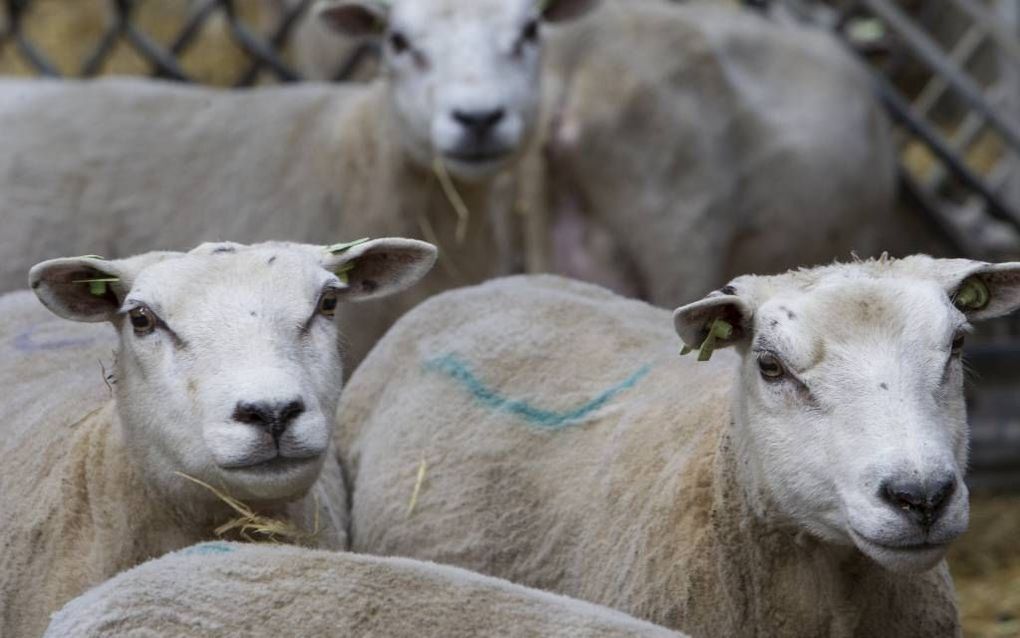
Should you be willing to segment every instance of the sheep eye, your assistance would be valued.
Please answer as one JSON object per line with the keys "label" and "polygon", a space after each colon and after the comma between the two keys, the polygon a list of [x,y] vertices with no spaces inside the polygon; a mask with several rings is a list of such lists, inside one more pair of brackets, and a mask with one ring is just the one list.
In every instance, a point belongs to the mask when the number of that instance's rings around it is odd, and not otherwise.
{"label": "sheep eye", "polygon": [[389,39],[389,43],[395,54],[400,54],[406,51],[411,47],[406,36],[400,32],[395,31],[390,34]]}
{"label": "sheep eye", "polygon": [[951,346],[951,354],[955,356],[961,354],[965,341],[965,333],[959,331],[954,337]]}
{"label": "sheep eye", "polygon": [[760,373],[764,380],[772,382],[782,378],[785,374],[785,369],[777,357],[771,354],[763,353],[758,358],[758,365]]}
{"label": "sheep eye", "polygon": [[143,336],[152,333],[156,326],[156,317],[148,307],[140,306],[129,311],[129,319],[134,331],[136,335]]}
{"label": "sheep eye", "polygon": [[528,21],[523,28],[521,34],[521,40],[524,42],[533,42],[537,40],[539,32],[539,24],[537,20]]}
{"label": "sheep eye", "polygon": [[338,299],[336,291],[325,291],[319,301],[318,308],[319,313],[325,316],[330,317],[334,316],[338,303]]}

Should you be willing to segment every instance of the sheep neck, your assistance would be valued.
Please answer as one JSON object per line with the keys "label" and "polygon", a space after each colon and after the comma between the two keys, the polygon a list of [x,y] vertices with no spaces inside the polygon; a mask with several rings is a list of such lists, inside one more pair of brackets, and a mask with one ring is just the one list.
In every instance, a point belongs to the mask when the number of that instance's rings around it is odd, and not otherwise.
{"label": "sheep neck", "polygon": [[172,492],[159,487],[159,479],[138,464],[139,454],[133,449],[121,417],[113,407],[109,414],[109,427],[97,429],[94,436],[101,437],[101,441],[88,446],[88,454],[85,459],[88,488],[85,492],[95,491],[98,500],[105,502],[130,503],[131,517],[118,523],[125,527],[116,534],[122,538],[142,538],[139,546],[146,555],[158,555],[196,542],[214,539],[213,529],[226,519],[230,510],[224,503],[211,499],[208,493],[194,493],[181,477],[180,482],[186,489]]}

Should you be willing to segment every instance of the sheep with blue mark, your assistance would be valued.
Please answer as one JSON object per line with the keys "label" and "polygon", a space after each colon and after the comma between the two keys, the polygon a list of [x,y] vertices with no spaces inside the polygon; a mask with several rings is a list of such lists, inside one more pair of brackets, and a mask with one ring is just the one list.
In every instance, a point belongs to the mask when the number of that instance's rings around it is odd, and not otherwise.
{"label": "sheep with blue mark", "polygon": [[449,638],[497,635],[589,638],[681,638],[680,634],[628,616],[619,611],[525,587],[453,567],[412,560],[284,547],[242,545],[234,543],[206,543],[190,547],[136,567],[76,598],[55,615],[46,635],[55,638],[97,638],[115,635],[202,636],[206,638],[259,637],[272,638],[318,636],[376,636],[392,638],[430,636]]}
{"label": "sheep with blue mark", "polygon": [[390,4],[368,0],[324,0],[315,5],[316,18],[337,32],[384,41],[384,75],[372,84],[346,87],[310,84],[228,91],[134,78],[87,80],[0,80],[0,216],[5,230],[0,236],[0,292],[22,286],[23,272],[44,257],[69,251],[124,256],[156,246],[185,250],[203,241],[226,239],[251,242],[279,239],[313,243],[338,235],[419,237],[443,247],[441,264],[416,288],[363,311],[348,313],[346,361],[355,365],[395,319],[429,294],[519,270],[515,238],[516,217],[503,205],[508,176],[533,138],[540,97],[541,45],[533,34],[540,22],[567,21],[585,12],[593,0],[398,0]]}
{"label": "sheep with blue mark", "polygon": [[[272,242],[248,246],[230,243],[204,244],[187,253],[155,252],[115,261],[90,256],[44,261],[30,270],[30,286],[41,303],[58,316],[82,324],[77,328],[59,332],[27,307],[24,292],[0,298],[4,396],[0,404],[0,512],[0,634],[10,638],[41,635],[50,614],[79,593],[142,561],[191,544],[220,536],[297,543],[332,549],[346,548],[347,498],[331,435],[342,382],[341,322],[334,319],[340,304],[393,294],[420,279],[435,262],[433,245],[408,239],[379,239],[332,246]],[[97,359],[107,357],[115,346],[118,352],[103,372]]]}
{"label": "sheep with blue mark", "polygon": [[[968,440],[960,349],[972,322],[1008,313],[1020,306],[1020,263],[996,264],[915,256],[829,265],[772,276],[742,276],[705,298],[670,313],[587,284],[548,276],[508,278],[436,296],[399,321],[352,377],[341,398],[337,443],[351,492],[351,544],[355,551],[444,562],[611,607],[698,636],[952,636],[961,633],[952,584],[943,556],[968,523],[968,494],[963,480]],[[674,328],[696,355],[680,356]]]}

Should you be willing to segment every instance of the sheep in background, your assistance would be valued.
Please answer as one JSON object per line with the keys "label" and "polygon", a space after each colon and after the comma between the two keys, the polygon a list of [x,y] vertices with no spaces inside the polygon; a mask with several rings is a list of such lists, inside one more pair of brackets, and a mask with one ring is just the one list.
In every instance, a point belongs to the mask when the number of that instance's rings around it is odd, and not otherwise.
{"label": "sheep in background", "polygon": [[249,637],[319,636],[458,637],[487,635],[569,637],[680,637],[674,632],[632,618],[614,610],[528,588],[452,567],[404,559],[309,550],[290,547],[248,546],[218,542],[187,548],[134,568],[80,596],[55,615],[46,635],[61,638],[95,638],[140,631],[166,636]]}
{"label": "sheep in background", "polygon": [[109,393],[93,356],[110,346],[110,330],[40,331],[22,292],[0,298],[0,309],[33,321],[20,327],[4,321],[0,375],[4,382],[0,480],[0,632],[5,636],[37,636],[43,632],[50,614],[74,596],[125,569],[166,552],[216,537],[238,514],[198,480],[244,503],[254,514],[290,523],[283,539],[337,550],[346,547],[347,504],[345,488],[330,438],[342,380],[339,328],[333,318],[339,304],[393,293],[420,278],[436,260],[433,246],[413,240],[379,239],[333,253],[321,246],[276,243],[247,246],[229,243],[203,245],[188,253],[155,252],[120,260],[85,257],[48,260],[30,270],[34,293],[54,313],[71,321],[112,323],[120,344]]}
{"label": "sheep in background", "polygon": [[550,113],[545,158],[553,218],[538,221],[552,226],[551,270],[593,281],[664,306],[697,296],[744,272],[774,273],[805,264],[824,262],[854,250],[867,257],[888,250],[900,253],[933,248],[905,228],[912,222],[895,210],[896,160],[886,116],[874,96],[869,75],[835,37],[820,29],[771,23],[755,13],[699,3],[605,2],[600,10],[576,24],[556,31],[546,45],[546,110]]}
{"label": "sheep in background", "polygon": [[[603,0],[600,8],[578,21],[542,33],[546,52],[541,143],[526,158],[519,204],[528,219],[529,270],[566,273],[663,306],[698,295],[743,272],[779,272],[801,264],[822,262],[855,250],[862,255],[944,249],[924,224],[895,209],[896,161],[887,121],[866,72],[833,35],[815,28],[769,22],[757,13],[711,4]],[[310,18],[304,18],[291,38],[304,72],[317,80],[327,78],[357,43],[329,36]]]}
{"label": "sheep in background", "polygon": [[321,3],[318,14],[336,29],[354,36],[384,37],[384,77],[372,85],[351,87],[303,85],[232,92],[134,79],[83,82],[14,80],[0,82],[0,217],[5,232],[0,237],[0,291],[19,287],[27,267],[47,255],[92,252],[121,256],[152,247],[179,248],[228,237],[247,242],[276,238],[314,242],[337,236],[417,235],[443,247],[442,263],[421,285],[366,312],[347,316],[350,364],[358,361],[396,317],[429,294],[513,270],[511,215],[501,215],[499,174],[510,170],[532,137],[539,98],[540,47],[534,35],[540,20],[567,20],[584,12],[595,0],[552,0],[540,11],[531,0],[412,0],[395,2],[392,8],[366,1]]}
{"label": "sheep in background", "polygon": [[[337,444],[351,493],[352,550],[443,562],[611,607],[698,636],[952,636],[960,633],[952,582],[942,556],[967,525],[968,495],[963,479],[968,440],[960,349],[971,322],[1012,312],[1020,303],[1020,263],[992,264],[918,256],[829,266],[766,277],[745,276],[675,313],[675,327],[685,342],[712,357],[707,363],[679,356],[670,313],[586,284],[549,276],[508,278],[436,296],[398,321],[351,378],[341,398]],[[410,516],[409,498],[419,492]]]}

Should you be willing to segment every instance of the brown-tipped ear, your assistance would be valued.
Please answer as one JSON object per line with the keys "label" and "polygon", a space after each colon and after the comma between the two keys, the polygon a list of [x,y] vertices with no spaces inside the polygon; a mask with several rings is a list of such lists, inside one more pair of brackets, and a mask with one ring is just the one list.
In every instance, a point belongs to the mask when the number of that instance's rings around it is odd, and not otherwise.
{"label": "brown-tipped ear", "polygon": [[675,330],[688,348],[697,350],[707,341],[715,326],[715,338],[711,340],[714,348],[728,347],[744,339],[750,334],[753,310],[746,301],[737,295],[714,292],[702,300],[677,308],[673,314]]}
{"label": "brown-tipped ear", "polygon": [[541,11],[542,19],[552,23],[569,21],[580,17],[584,15],[594,8],[598,6],[600,0],[539,0]]}
{"label": "brown-tipped ear", "polygon": [[385,296],[407,288],[427,274],[436,261],[438,252],[435,246],[426,242],[401,238],[382,238],[326,248],[326,256],[323,262],[325,268],[337,274],[345,285],[340,294],[340,299],[346,301],[360,301]]}
{"label": "brown-tipped ear", "polygon": [[365,37],[381,35],[386,29],[389,17],[389,9],[387,4],[370,0],[321,0],[312,8],[312,15],[338,34],[350,37]]}
{"label": "brown-tipped ear", "polygon": [[1020,262],[1011,262],[995,264],[972,262],[973,266],[965,270],[951,282],[947,291],[955,306],[967,315],[968,319],[972,321],[987,319],[1012,313],[1020,306]]}

